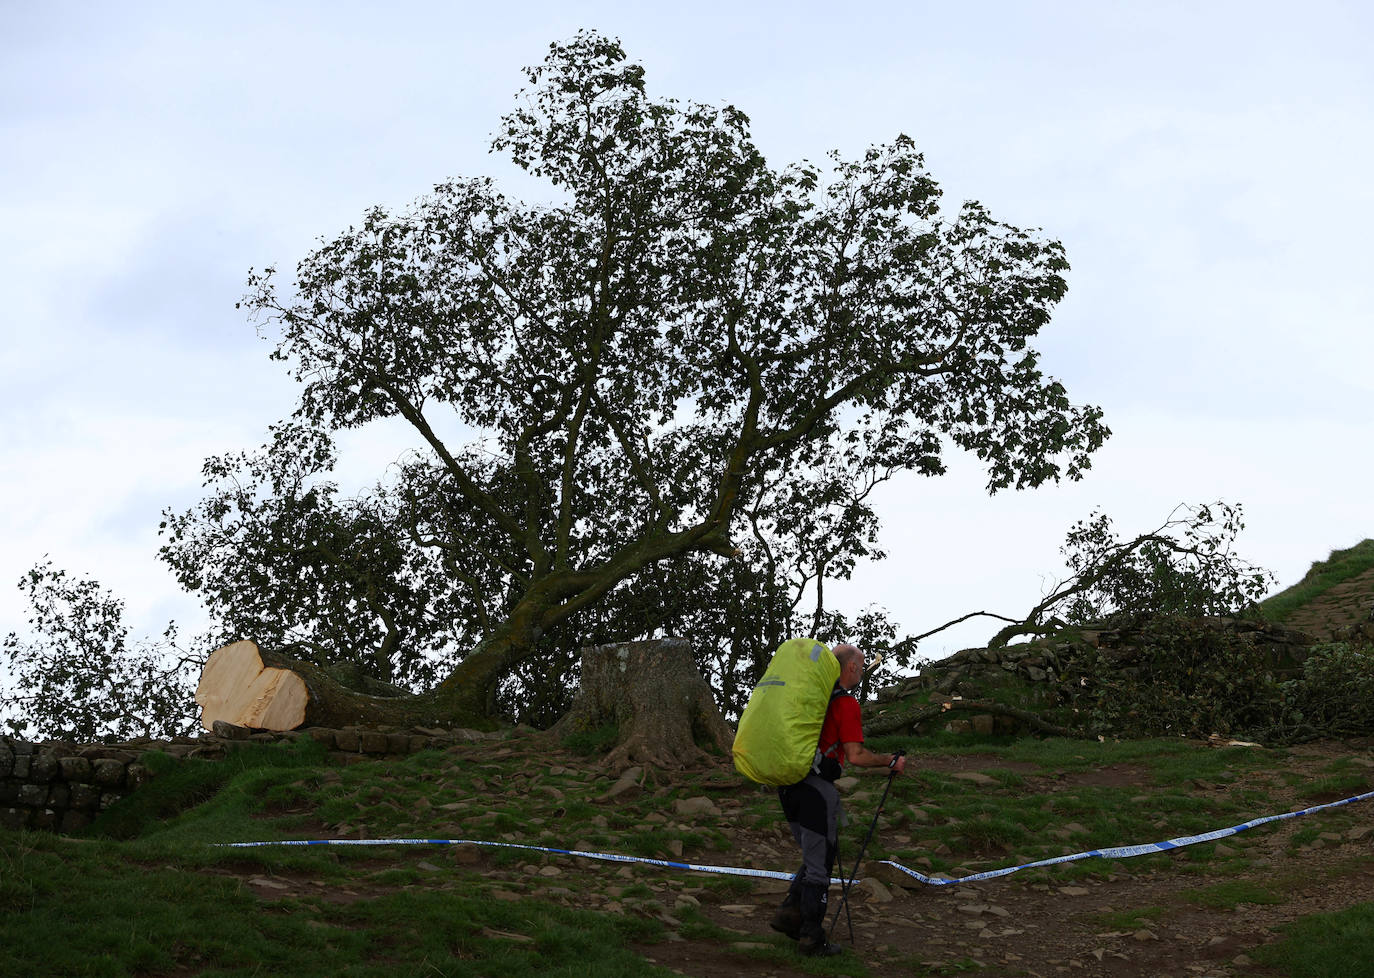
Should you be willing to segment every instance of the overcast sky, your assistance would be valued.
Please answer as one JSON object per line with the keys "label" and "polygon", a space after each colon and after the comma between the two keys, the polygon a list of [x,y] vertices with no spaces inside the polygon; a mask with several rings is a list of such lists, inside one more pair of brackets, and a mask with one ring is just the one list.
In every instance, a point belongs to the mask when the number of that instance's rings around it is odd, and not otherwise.
{"label": "overcast sky", "polygon": [[[752,118],[755,138],[774,165],[912,135],[951,205],[978,198],[999,218],[1063,240],[1072,264],[1069,294],[1036,345],[1075,401],[1099,404],[1114,434],[1081,484],[988,498],[976,459],[953,456],[948,477],[894,481],[879,500],[890,558],[832,592],[851,609],[876,599],[913,633],[973,610],[1024,613],[1063,569],[1058,549],[1070,524],[1100,506],[1127,535],[1157,526],[1179,502],[1240,501],[1248,519],[1239,550],[1290,585],[1327,553],[1373,535],[1374,277],[1370,276],[1374,145],[1374,17],[1366,3],[865,3],[590,4],[586,3],[28,3],[0,0],[0,634],[23,627],[24,608],[13,582],[44,555],[70,572],[93,575],[125,597],[136,632],[157,632],[170,617],[194,625],[199,611],[157,560],[159,512],[196,501],[205,456],[259,446],[267,425],[292,411],[293,387],[236,305],[249,267],[291,268],[318,238],[342,231],[374,203],[398,209],[446,177],[490,174],[527,199],[543,192],[487,150],[490,133],[548,44],[587,26],[621,38],[657,96],[736,105]],[[344,482],[365,483],[401,452],[393,432],[363,432],[345,442]],[[994,628],[978,624],[927,644],[930,657],[983,641]]]}

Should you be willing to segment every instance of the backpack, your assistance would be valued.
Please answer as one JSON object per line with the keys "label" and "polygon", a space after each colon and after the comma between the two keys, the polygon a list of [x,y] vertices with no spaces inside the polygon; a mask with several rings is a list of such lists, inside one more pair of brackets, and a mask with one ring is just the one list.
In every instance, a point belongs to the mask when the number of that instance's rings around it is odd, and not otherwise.
{"label": "backpack", "polygon": [[785,641],[774,655],[763,677],[753,690],[740,719],[732,751],[736,769],[751,780],[765,785],[784,786],[799,782],[810,773],[816,760],[820,732],[835,683],[842,669],[827,646],[811,638],[798,638]]}

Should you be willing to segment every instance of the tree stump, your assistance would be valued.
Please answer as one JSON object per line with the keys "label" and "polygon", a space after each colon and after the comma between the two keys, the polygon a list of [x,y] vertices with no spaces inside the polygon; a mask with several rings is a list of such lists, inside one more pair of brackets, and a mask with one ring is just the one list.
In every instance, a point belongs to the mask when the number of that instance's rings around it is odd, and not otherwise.
{"label": "tree stump", "polygon": [[612,721],[619,726],[619,742],[602,764],[617,772],[641,763],[672,770],[712,761],[711,755],[697,743],[712,745],[727,757],[735,735],[717,708],[711,689],[698,671],[688,642],[680,637],[584,648],[582,655],[580,690],[571,710],[551,731],[557,736],[594,729]]}

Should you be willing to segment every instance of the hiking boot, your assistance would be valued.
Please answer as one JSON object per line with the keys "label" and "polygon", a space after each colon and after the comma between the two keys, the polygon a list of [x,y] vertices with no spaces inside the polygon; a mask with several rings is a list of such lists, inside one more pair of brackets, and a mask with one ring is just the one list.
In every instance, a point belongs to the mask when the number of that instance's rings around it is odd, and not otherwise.
{"label": "hiking boot", "polygon": [[793,940],[800,939],[802,919],[800,908],[794,903],[784,902],[776,911],[770,923],[771,928]]}
{"label": "hiking boot", "polygon": [[843,953],[843,947],[829,942],[823,938],[810,940],[804,939],[799,942],[798,949],[801,955],[809,957],[830,957],[839,955]]}

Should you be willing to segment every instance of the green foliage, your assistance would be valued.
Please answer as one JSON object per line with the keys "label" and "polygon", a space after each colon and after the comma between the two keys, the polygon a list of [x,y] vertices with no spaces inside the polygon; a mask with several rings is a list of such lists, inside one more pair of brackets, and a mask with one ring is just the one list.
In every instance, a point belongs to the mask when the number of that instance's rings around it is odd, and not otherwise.
{"label": "green foliage", "polygon": [[1295,731],[1305,728],[1329,737],[1355,736],[1374,731],[1374,649],[1354,647],[1344,642],[1313,647],[1304,663],[1302,677],[1283,685],[1289,714],[1284,719]]}
{"label": "green foliage", "polygon": [[1115,736],[1136,737],[1170,735],[1204,738],[1213,733],[1255,739],[1273,745],[1321,738],[1374,734],[1374,653],[1339,643],[1311,647],[1299,678],[1279,680],[1271,653],[1237,633],[1211,628],[1197,619],[1153,618],[1143,622],[1133,648],[1125,653],[1110,649],[1081,648],[1065,668],[1062,689],[1084,728]]}
{"label": "green foliage", "polygon": [[[908,136],[827,165],[769,166],[738,109],[649,97],[643,72],[613,39],[583,31],[526,72],[530,85],[498,127],[492,147],[547,184],[556,202],[524,203],[501,194],[487,178],[445,181],[401,214],[377,208],[306,256],[284,289],[271,268],[251,273],[245,302],[302,388],[299,406],[262,452],[208,461],[206,501],[166,520],[163,556],[185,587],[202,595],[221,624],[323,662],[358,654],[379,678],[424,685],[462,663],[464,682],[483,694],[500,689],[504,709],[542,722],[562,711],[578,645],[680,631],[692,638],[727,711],[738,708],[772,650],[793,632],[846,632],[910,655],[880,611],[843,622],[820,601],[824,580],[847,577],[856,560],[880,557],[869,491],[901,470],[938,476],[951,446],[973,452],[987,467],[989,492],[1079,478],[1108,434],[1098,408],[1073,404],[1030,346],[1067,288],[1062,244],[998,221],[973,201],[943,215],[940,190]],[[388,419],[410,426],[421,449],[402,458],[375,487],[344,501],[331,482],[334,433]]]}
{"label": "green foliage", "polygon": [[1226,735],[1270,727],[1282,709],[1282,693],[1265,653],[1233,633],[1213,629],[1193,619],[1153,618],[1144,622],[1128,661],[1111,649],[1084,648],[1065,669],[1064,687],[1074,707],[1086,718],[1088,729],[1120,736],[1174,735],[1205,738],[1213,732]]}
{"label": "green foliage", "polygon": [[84,743],[125,740],[140,736],[170,736],[187,732],[195,726],[197,709],[193,694],[198,662],[178,648],[176,625],[169,624],[159,641],[132,641],[123,619],[124,603],[91,578],[75,578],[48,562],[34,566],[18,583],[30,606],[28,622],[32,635],[25,638],[11,632],[0,645],[0,717],[13,735],[30,739],[60,739]]}
{"label": "green foliage", "polygon": [[1148,614],[1172,617],[1234,614],[1252,608],[1273,579],[1269,573],[1243,560],[1233,551],[1235,539],[1244,527],[1241,506],[1218,502],[1211,505],[1179,506],[1162,526],[1127,543],[1119,542],[1106,514],[1098,513],[1079,523],[1069,532],[1064,549],[1067,565],[1084,587],[1071,596],[1063,615],[1071,623],[1093,622],[1115,614]]}
{"label": "green foliage", "polygon": [[1162,525],[1127,541],[1119,539],[1108,515],[1098,512],[1072,526],[1062,549],[1070,574],[1021,620],[1002,628],[989,642],[989,647],[1000,648],[1017,635],[1047,635],[1067,625],[1082,625],[1113,617],[1128,619],[1145,615],[1171,617],[1250,614],[1273,579],[1272,574],[1238,557],[1233,542],[1244,527],[1241,506],[1219,502],[1209,505],[1179,505]]}
{"label": "green foliage", "polygon": [[1297,584],[1263,601],[1260,606],[1261,613],[1270,621],[1283,622],[1295,611],[1335,586],[1374,568],[1374,539],[1366,539],[1352,548],[1332,551],[1327,560],[1314,562],[1304,578]]}

